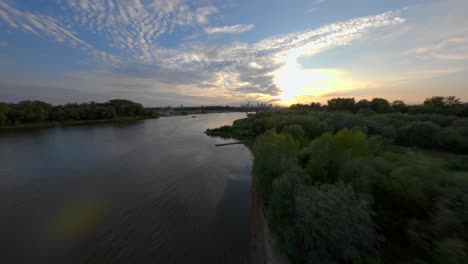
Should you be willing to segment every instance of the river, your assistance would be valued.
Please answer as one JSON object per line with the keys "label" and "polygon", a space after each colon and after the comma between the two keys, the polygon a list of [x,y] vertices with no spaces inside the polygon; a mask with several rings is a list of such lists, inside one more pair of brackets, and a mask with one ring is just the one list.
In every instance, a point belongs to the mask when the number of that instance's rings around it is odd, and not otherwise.
{"label": "river", "polygon": [[243,144],[217,148],[214,144],[232,141],[207,136],[203,133],[206,129],[231,124],[234,120],[245,117],[245,113],[224,113],[208,115],[167,117],[142,122],[122,124],[109,124],[29,130],[0,133],[0,239],[0,263],[248,263],[250,232],[250,196],[252,155]]}

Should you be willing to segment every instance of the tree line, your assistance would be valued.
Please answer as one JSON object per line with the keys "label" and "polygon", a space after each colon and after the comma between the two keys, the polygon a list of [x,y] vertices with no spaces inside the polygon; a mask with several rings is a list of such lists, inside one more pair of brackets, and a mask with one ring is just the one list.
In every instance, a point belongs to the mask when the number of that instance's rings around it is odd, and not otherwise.
{"label": "tree line", "polygon": [[0,126],[11,125],[17,125],[25,123],[35,123],[49,121],[54,122],[83,121],[115,119],[121,117],[146,117],[150,118],[158,117],[159,113],[155,109],[142,107],[142,105],[128,100],[120,99],[115,99],[104,103],[88,102],[90,103],[73,103],[55,106],[41,101],[22,101],[18,103],[6,103],[0,102]]}
{"label": "tree line", "polygon": [[240,138],[257,138],[251,147],[254,155],[253,173],[255,184],[265,204],[268,226],[293,263],[468,263],[468,156],[459,153],[468,154],[468,118],[464,118],[460,111],[465,106],[451,96],[442,100],[432,97],[419,106],[408,106],[406,110],[395,110],[403,104],[390,104],[390,109],[383,100],[373,99],[366,111],[351,100],[337,98],[324,107],[316,104],[304,106],[295,105],[288,109],[262,112],[234,122],[232,125],[206,131],[212,135]]}
{"label": "tree line", "polygon": [[328,104],[323,106],[320,103],[314,102],[310,104],[294,104],[289,107],[292,109],[322,109],[330,111],[348,111],[356,113],[390,113],[394,112],[416,114],[434,114],[455,115],[464,117],[468,117],[468,105],[461,102],[460,98],[453,96],[444,97],[442,96],[434,96],[425,100],[423,104],[417,105],[407,105],[401,100],[397,100],[390,102],[383,98],[375,98],[371,100],[363,99],[356,102],[355,98],[335,98],[328,100]]}
{"label": "tree line", "polygon": [[[344,128],[361,131],[365,134],[379,137],[385,144],[395,144],[405,146],[447,151],[459,153],[468,154],[468,119],[462,116],[443,114],[438,111],[424,113],[391,111],[382,113],[371,110],[367,111],[331,110],[327,107],[300,107],[296,105],[288,109],[273,111],[266,111],[234,122],[233,126],[227,126],[216,129],[208,130],[207,133],[213,135],[225,135],[243,138],[250,138],[258,136],[271,129],[275,129],[280,132],[284,127],[294,124],[299,125],[304,131],[304,137],[311,139],[319,136],[328,131],[333,134]],[[340,102],[344,99],[335,99]],[[458,107],[462,104],[453,107]]]}

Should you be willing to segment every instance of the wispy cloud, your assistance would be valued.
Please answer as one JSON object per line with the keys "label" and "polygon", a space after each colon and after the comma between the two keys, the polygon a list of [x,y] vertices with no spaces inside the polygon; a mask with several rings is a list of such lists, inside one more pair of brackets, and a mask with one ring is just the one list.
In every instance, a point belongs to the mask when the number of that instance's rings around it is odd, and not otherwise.
{"label": "wispy cloud", "polygon": [[120,62],[120,59],[110,54],[96,49],[92,45],[78,37],[77,33],[68,28],[63,22],[56,18],[48,15],[37,14],[17,9],[14,5],[2,0],[0,0],[0,19],[10,27],[21,30],[25,32],[33,34],[39,37],[49,37],[53,39],[57,42],[67,42],[72,46],[81,48],[82,50],[90,53],[96,59],[108,64],[116,63]]}
{"label": "wispy cloud", "polygon": [[[389,12],[377,15],[357,18],[299,32],[271,37],[254,43],[235,42],[231,43],[198,41],[192,40],[180,43],[170,48],[162,46],[159,41],[162,36],[171,34],[178,29],[191,29],[190,33],[202,31],[208,34],[239,33],[253,29],[254,25],[236,25],[221,27],[209,27],[210,17],[219,12],[218,8],[203,1],[196,2],[181,0],[126,1],[110,0],[58,0],[60,6],[69,16],[55,17],[21,10],[9,2],[0,0],[0,21],[12,28],[42,37],[47,37],[82,49],[109,67],[103,69],[97,74],[82,74],[72,77],[86,81],[92,76],[93,85],[134,92],[137,86],[139,92],[171,93],[186,96],[204,95],[208,98],[219,96],[234,98],[249,98],[263,100],[270,100],[272,96],[280,95],[282,90],[275,81],[275,73],[284,66],[293,63],[301,56],[310,56],[338,46],[347,45],[364,36],[376,28],[399,25],[405,21],[398,12]],[[77,33],[83,31],[94,32],[103,37],[108,45],[123,52],[111,54],[98,49],[86,41],[86,37]]]}
{"label": "wispy cloud", "polygon": [[[289,63],[296,63],[297,58],[304,56],[310,56],[335,47],[349,44],[353,41],[362,37],[374,29],[386,26],[395,26],[405,22],[396,12],[389,12],[378,15],[358,18],[305,31],[272,37],[255,43],[247,43],[237,42],[230,44],[217,44],[202,42],[195,42],[183,43],[173,48],[156,48],[150,52],[158,64],[147,64],[143,67],[135,65],[131,66],[134,71],[131,76],[137,74],[141,77],[159,76],[158,72],[170,70],[163,75],[176,82],[179,76],[194,76],[193,73],[198,73],[192,80],[190,85],[181,80],[178,84],[173,83],[173,90],[185,95],[190,91],[197,91],[190,94],[205,94],[208,87],[216,87],[216,94],[229,95],[233,98],[246,98],[271,100],[271,96],[279,96],[283,90],[275,82],[274,73]],[[168,83],[161,77],[156,77],[154,81]],[[131,72],[128,67],[120,72]]]}
{"label": "wispy cloud", "polygon": [[0,43],[0,48],[4,48],[8,47],[8,43],[4,41],[3,41],[1,42]]}
{"label": "wispy cloud", "polygon": [[237,25],[228,26],[218,27],[209,27],[205,28],[205,32],[208,34],[228,33],[241,33],[252,30],[254,27],[254,25],[252,24],[242,25],[243,24],[239,24]]}
{"label": "wispy cloud", "polygon": [[313,3],[314,7],[309,8],[307,11],[309,12],[313,12],[319,10],[319,7],[318,6],[326,2],[328,0],[314,0]]}
{"label": "wispy cloud", "polygon": [[150,50],[154,48],[156,42],[161,36],[172,33],[179,28],[190,28],[206,24],[212,15],[218,13],[218,9],[214,6],[210,5],[201,5],[190,1],[178,0],[155,0],[145,4],[139,0],[119,1],[121,0],[98,0],[94,1],[86,0],[66,0],[62,5],[63,9],[71,11],[73,16],[67,19],[68,24],[79,24],[93,32],[103,32],[110,46],[128,52],[130,56],[145,62],[151,62],[152,58]]}
{"label": "wispy cloud", "polygon": [[406,55],[413,55],[421,59],[431,59],[450,60],[459,61],[464,60],[468,60],[468,36],[462,36],[460,37],[453,37],[439,42],[430,46],[417,48],[415,49],[409,50],[404,53]]}

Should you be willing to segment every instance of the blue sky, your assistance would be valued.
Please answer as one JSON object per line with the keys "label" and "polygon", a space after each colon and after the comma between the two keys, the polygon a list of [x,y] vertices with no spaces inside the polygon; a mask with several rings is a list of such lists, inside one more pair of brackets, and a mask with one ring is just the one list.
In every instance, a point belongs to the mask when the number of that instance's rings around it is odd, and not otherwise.
{"label": "blue sky", "polygon": [[433,0],[365,0],[349,1],[327,0],[268,1],[164,0],[46,0],[27,1],[0,0],[0,101],[15,102],[30,99],[44,100],[55,104],[68,102],[103,101],[115,98],[127,98],[149,106],[226,104],[233,105],[251,101],[261,101],[282,104],[318,101],[323,103],[334,96],[362,98],[384,97],[390,100],[402,99],[408,103],[417,103],[432,95],[455,95],[468,102],[468,0],[437,1]]}

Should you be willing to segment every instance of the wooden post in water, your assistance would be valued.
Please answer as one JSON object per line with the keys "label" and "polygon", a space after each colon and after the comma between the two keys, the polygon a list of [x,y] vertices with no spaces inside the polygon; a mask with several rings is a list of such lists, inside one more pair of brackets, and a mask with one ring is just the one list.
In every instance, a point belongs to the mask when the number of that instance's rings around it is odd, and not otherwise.
{"label": "wooden post in water", "polygon": [[227,143],[221,144],[217,144],[214,146],[226,146],[231,145],[242,144],[250,142],[248,141],[241,141],[237,142]]}

